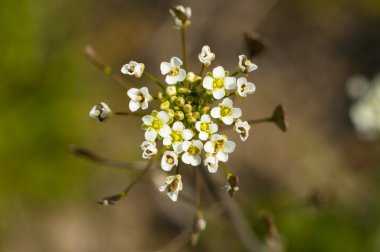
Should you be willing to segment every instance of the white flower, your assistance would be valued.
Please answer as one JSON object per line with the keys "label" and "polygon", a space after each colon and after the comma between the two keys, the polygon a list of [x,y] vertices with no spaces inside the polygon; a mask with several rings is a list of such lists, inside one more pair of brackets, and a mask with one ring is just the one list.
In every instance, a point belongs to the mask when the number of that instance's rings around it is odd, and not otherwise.
{"label": "white flower", "polygon": [[248,94],[251,94],[255,92],[256,88],[254,84],[250,82],[249,83],[245,77],[240,77],[237,81],[237,90],[236,88],[237,94],[241,97],[246,98]]}
{"label": "white flower", "polygon": [[122,66],[121,71],[124,74],[129,75],[133,75],[138,78],[139,78],[142,76],[145,66],[143,63],[138,63],[134,61],[130,61],[129,63]]}
{"label": "white flower", "polygon": [[225,162],[228,160],[228,155],[233,152],[236,146],[237,145],[233,142],[226,139],[228,138],[224,135],[215,134],[211,136],[210,141],[206,142],[204,146],[205,151],[209,154],[215,154],[215,156],[218,161]]}
{"label": "white flower", "polygon": [[148,141],[155,141],[155,138],[156,140],[158,134],[162,137],[166,137],[170,136],[171,130],[167,123],[168,123],[170,118],[168,113],[164,111],[156,112],[158,111],[153,111],[151,115],[147,115],[142,117],[143,125],[143,127],[147,129],[145,133],[145,139]]}
{"label": "white flower", "polygon": [[215,58],[215,54],[211,52],[210,47],[206,45],[202,47],[202,51],[201,52],[198,56],[199,61],[207,67],[211,65],[211,63]]}
{"label": "white flower", "polygon": [[218,169],[219,161],[216,157],[215,154],[207,153],[207,156],[204,161],[204,165],[207,166],[208,169],[210,173],[216,173]]}
{"label": "white flower", "polygon": [[173,151],[165,151],[162,157],[161,164],[161,168],[165,171],[169,171],[174,167],[178,165],[178,155]]}
{"label": "white flower", "polygon": [[192,166],[196,166],[200,164],[201,163],[201,159],[200,154],[203,148],[203,145],[201,141],[199,140],[193,140],[191,141],[184,141],[182,145],[182,147],[185,153],[182,156],[182,161],[186,164],[191,164]]}
{"label": "white flower", "polygon": [[179,191],[182,191],[183,187],[183,185],[181,180],[181,176],[182,175],[178,174],[173,176],[168,176],[165,181],[163,185],[159,187],[159,189],[161,192],[166,191],[167,193],[167,194],[172,201],[177,201],[178,197]]}
{"label": "white flower", "polygon": [[144,141],[141,145],[140,147],[143,153],[142,156],[145,159],[149,159],[153,156],[157,154],[157,152],[156,143],[154,142],[148,141]]}
{"label": "white flower", "polygon": [[185,28],[189,26],[191,22],[190,23],[191,13],[191,8],[189,7],[185,7],[181,5],[179,5],[170,9],[169,11],[173,18],[175,23],[176,28],[180,29]]}
{"label": "white flower", "polygon": [[205,141],[208,139],[209,135],[216,133],[218,130],[218,125],[211,121],[211,117],[207,114],[204,114],[199,121],[196,122],[195,127],[199,132],[199,139]]}
{"label": "white flower", "polygon": [[161,74],[166,75],[166,79],[165,80],[167,84],[172,85],[176,84],[177,82],[181,82],[185,80],[186,76],[186,72],[184,69],[180,68],[183,63],[182,62],[178,57],[172,57],[169,64],[169,62],[162,62],[160,66]]}
{"label": "white flower", "polygon": [[242,120],[238,119],[235,123],[234,127],[234,131],[238,133],[239,134],[242,141],[246,141],[249,135],[249,131],[251,127],[248,123],[249,122],[245,121],[243,122]]}
{"label": "white flower", "polygon": [[241,117],[242,113],[240,108],[234,108],[233,105],[233,101],[229,98],[225,98],[222,102],[221,104],[211,110],[211,115],[213,118],[220,119],[227,125],[231,125],[233,123],[234,119]]}
{"label": "white flower", "polygon": [[248,73],[253,71],[257,69],[258,68],[257,65],[253,64],[245,55],[240,55],[239,58],[239,68],[243,73],[248,74]]}
{"label": "white flower", "polygon": [[213,96],[215,99],[219,99],[223,98],[226,94],[226,90],[232,90],[236,88],[236,78],[226,76],[226,72],[222,66],[217,66],[219,67],[214,68],[212,74],[212,76],[206,76],[203,80],[203,87],[208,90],[212,91]]}
{"label": "white flower", "polygon": [[153,98],[149,93],[148,88],[144,87],[140,88],[142,89],[133,88],[129,89],[127,93],[131,100],[129,104],[129,107],[132,112],[134,112],[138,110],[140,107],[142,110],[146,110],[148,107],[148,102],[150,102]]}
{"label": "white flower", "polygon": [[111,116],[112,112],[108,105],[106,103],[102,102],[93,107],[89,113],[89,116],[93,118],[100,120],[98,121],[103,121],[107,119]]}
{"label": "white flower", "polygon": [[183,123],[179,121],[177,121],[173,123],[172,130],[169,136],[168,136],[163,139],[163,145],[168,146],[172,145],[174,151],[178,153],[184,152],[183,151],[182,145],[184,141],[188,141],[192,139],[193,135],[193,131],[189,129],[185,129],[185,127]]}

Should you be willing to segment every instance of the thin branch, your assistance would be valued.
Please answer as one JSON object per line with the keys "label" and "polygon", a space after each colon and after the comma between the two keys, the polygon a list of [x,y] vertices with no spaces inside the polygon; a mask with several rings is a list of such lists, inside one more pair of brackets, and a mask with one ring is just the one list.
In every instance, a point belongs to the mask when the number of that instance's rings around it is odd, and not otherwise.
{"label": "thin branch", "polygon": [[181,31],[181,35],[182,49],[182,54],[183,66],[186,71],[187,64],[186,53],[186,41],[185,28],[183,28],[179,31]]}
{"label": "thin branch", "polygon": [[165,87],[159,80],[149,73],[145,71],[144,70],[143,75],[144,75],[149,79],[159,86],[163,89],[165,89]]}
{"label": "thin branch", "polygon": [[84,51],[86,56],[88,60],[92,63],[98,68],[106,75],[109,76],[115,81],[124,87],[129,89],[132,86],[124,80],[120,75],[113,72],[111,67],[102,61],[95,50],[91,45],[86,45]]}
{"label": "thin branch", "polygon": [[231,228],[235,231],[242,243],[248,251],[252,252],[256,252],[261,250],[259,242],[257,238],[250,228],[236,203],[230,199],[229,200],[218,190],[217,190],[212,182],[206,169],[200,169],[203,179],[207,187],[215,201],[219,202],[223,209],[226,217],[231,226]]}
{"label": "thin branch", "polygon": [[117,115],[126,116],[144,116],[149,114],[142,113],[138,113],[122,112],[116,112],[113,114]]}
{"label": "thin branch", "polygon": [[137,167],[135,163],[127,162],[123,162],[105,159],[101,157],[89,150],[73,145],[69,145],[68,147],[68,151],[76,156],[90,161],[97,164],[102,165],[118,168],[129,169],[134,169],[139,170],[141,169]]}

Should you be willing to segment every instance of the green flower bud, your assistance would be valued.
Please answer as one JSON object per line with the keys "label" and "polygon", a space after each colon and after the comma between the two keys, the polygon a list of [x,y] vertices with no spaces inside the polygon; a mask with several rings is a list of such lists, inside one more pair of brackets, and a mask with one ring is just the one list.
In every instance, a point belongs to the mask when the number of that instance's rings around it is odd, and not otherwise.
{"label": "green flower bud", "polygon": [[158,96],[157,96],[159,101],[162,102],[164,101],[165,97],[164,98],[164,94],[161,90],[159,93],[158,91]]}
{"label": "green flower bud", "polygon": [[174,110],[176,111],[180,110],[180,107],[178,106],[174,106]]}
{"label": "green flower bud", "polygon": [[181,111],[176,111],[174,116],[176,120],[181,121],[184,119],[184,113]]}
{"label": "green flower bud", "polygon": [[177,99],[175,101],[176,104],[181,107],[182,106],[185,104],[185,99],[182,97],[177,97]]}
{"label": "green flower bud", "polygon": [[200,119],[201,115],[200,112],[196,111],[194,113],[193,111],[193,115],[197,120]]}
{"label": "green flower bud", "polygon": [[192,96],[187,96],[186,98],[186,102],[190,104],[194,102],[194,97]]}
{"label": "green flower bud", "polygon": [[165,101],[160,104],[160,108],[161,110],[165,110],[165,111],[169,109],[170,107],[170,102],[167,100]]}
{"label": "green flower bud", "polygon": [[185,94],[189,94],[191,92],[190,89],[189,89],[185,87],[181,87],[179,88],[178,89],[178,93]]}
{"label": "green flower bud", "polygon": [[192,110],[192,106],[189,104],[185,104],[183,107],[184,112],[186,113],[190,113]]}
{"label": "green flower bud", "polygon": [[197,122],[197,119],[192,115],[194,114],[188,114],[187,117],[187,121],[188,123],[193,124]]}
{"label": "green flower bud", "polygon": [[203,114],[208,114],[211,108],[209,106],[205,106],[201,108],[200,112]]}
{"label": "green flower bud", "polygon": [[175,102],[175,101],[177,98],[177,96],[173,96],[169,97],[169,99],[171,103]]}
{"label": "green flower bud", "polygon": [[174,110],[170,109],[169,108],[167,112],[171,118],[174,117],[175,113]]}
{"label": "green flower bud", "polygon": [[168,86],[167,86],[165,90],[167,95],[169,96],[173,96],[177,94],[177,91],[176,86],[172,85]]}

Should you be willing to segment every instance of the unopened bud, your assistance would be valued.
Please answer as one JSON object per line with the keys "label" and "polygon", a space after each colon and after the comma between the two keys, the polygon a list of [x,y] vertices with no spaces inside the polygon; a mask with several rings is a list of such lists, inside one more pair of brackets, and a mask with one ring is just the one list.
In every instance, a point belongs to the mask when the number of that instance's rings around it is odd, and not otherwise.
{"label": "unopened bud", "polygon": [[193,112],[193,115],[197,120],[200,119],[201,115],[198,111],[194,111],[196,112]]}
{"label": "unopened bud", "polygon": [[165,90],[167,95],[169,96],[173,96],[177,94],[177,91],[176,86],[170,85],[171,86],[167,86]]}
{"label": "unopened bud", "polygon": [[211,108],[208,106],[203,107],[201,109],[201,113],[204,114],[208,114]]}
{"label": "unopened bud", "polygon": [[190,104],[194,102],[194,97],[192,96],[187,96],[186,98],[186,102]]}
{"label": "unopened bud", "polygon": [[201,79],[201,77],[196,75],[192,72],[188,72],[190,73],[187,73],[186,80],[190,82],[191,83],[193,83]]}
{"label": "unopened bud", "polygon": [[176,120],[181,121],[184,119],[184,113],[181,111],[176,111],[174,117]]}
{"label": "unopened bud", "polygon": [[180,87],[179,89],[178,87],[178,93],[185,94],[189,94],[191,92],[189,88],[184,87]]}
{"label": "unopened bud", "polygon": [[177,99],[175,101],[176,104],[181,107],[182,106],[185,104],[185,99],[182,97],[177,97]]}
{"label": "unopened bud", "polygon": [[102,102],[93,107],[89,113],[89,116],[93,118],[97,119],[101,122],[107,119],[111,116],[112,112],[108,105],[106,103]]}
{"label": "unopened bud", "polygon": [[189,104],[185,104],[183,107],[184,112],[189,113],[192,111],[192,106]]}
{"label": "unopened bud", "polygon": [[169,109],[170,107],[170,102],[167,100],[165,101],[160,104],[160,108],[161,110],[165,110],[165,111]]}
{"label": "unopened bud", "polygon": [[158,95],[157,97],[160,102],[163,102],[165,98],[164,95],[164,94],[161,90],[160,92],[159,90]]}
{"label": "unopened bud", "polygon": [[198,122],[197,121],[197,120],[193,114],[191,113],[187,115],[187,122],[191,124]]}
{"label": "unopened bud", "polygon": [[175,113],[174,110],[170,109],[168,109],[167,112],[171,118],[174,117]]}

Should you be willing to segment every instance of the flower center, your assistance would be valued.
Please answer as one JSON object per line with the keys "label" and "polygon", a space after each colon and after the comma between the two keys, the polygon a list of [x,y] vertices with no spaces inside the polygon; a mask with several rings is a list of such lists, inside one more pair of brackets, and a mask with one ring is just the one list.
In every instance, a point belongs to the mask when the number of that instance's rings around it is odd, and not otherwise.
{"label": "flower center", "polygon": [[178,76],[179,74],[179,68],[175,67],[177,68],[172,68],[170,75],[173,76]]}
{"label": "flower center", "polygon": [[213,89],[222,89],[224,86],[224,79],[222,78],[215,78],[213,81]]}
{"label": "flower center", "polygon": [[141,94],[139,96],[138,94],[136,98],[137,100],[138,101],[142,102],[144,100],[144,96]]}
{"label": "flower center", "polygon": [[131,66],[129,66],[128,69],[129,73],[131,73],[132,74],[135,70],[135,66],[133,65]]}
{"label": "flower center", "polygon": [[176,178],[168,185],[167,190],[169,192],[171,192],[177,189],[178,188],[179,180]]}
{"label": "flower center", "polygon": [[158,131],[162,128],[163,124],[159,119],[155,118],[152,123],[151,126],[154,130]]}
{"label": "flower center", "polygon": [[221,106],[221,116],[224,117],[231,115],[231,108],[226,106]]}
{"label": "flower center", "polygon": [[199,154],[200,152],[200,151],[197,147],[192,145],[193,146],[190,146],[187,152],[191,155],[193,156]]}
{"label": "flower center", "polygon": [[202,130],[200,131],[209,132],[209,124],[207,123],[201,123],[200,129]]}
{"label": "flower center", "polygon": [[247,135],[246,129],[242,127],[238,127],[238,131],[239,130],[241,135],[244,137]]}
{"label": "flower center", "polygon": [[224,149],[224,145],[225,141],[223,140],[218,140],[214,142],[214,145],[215,151],[219,151],[223,149]]}
{"label": "flower center", "polygon": [[182,141],[182,135],[180,131],[172,131],[172,134],[171,135],[174,142],[178,142]]}
{"label": "flower center", "polygon": [[173,164],[174,162],[174,158],[170,156],[167,156],[166,160],[168,164]]}

